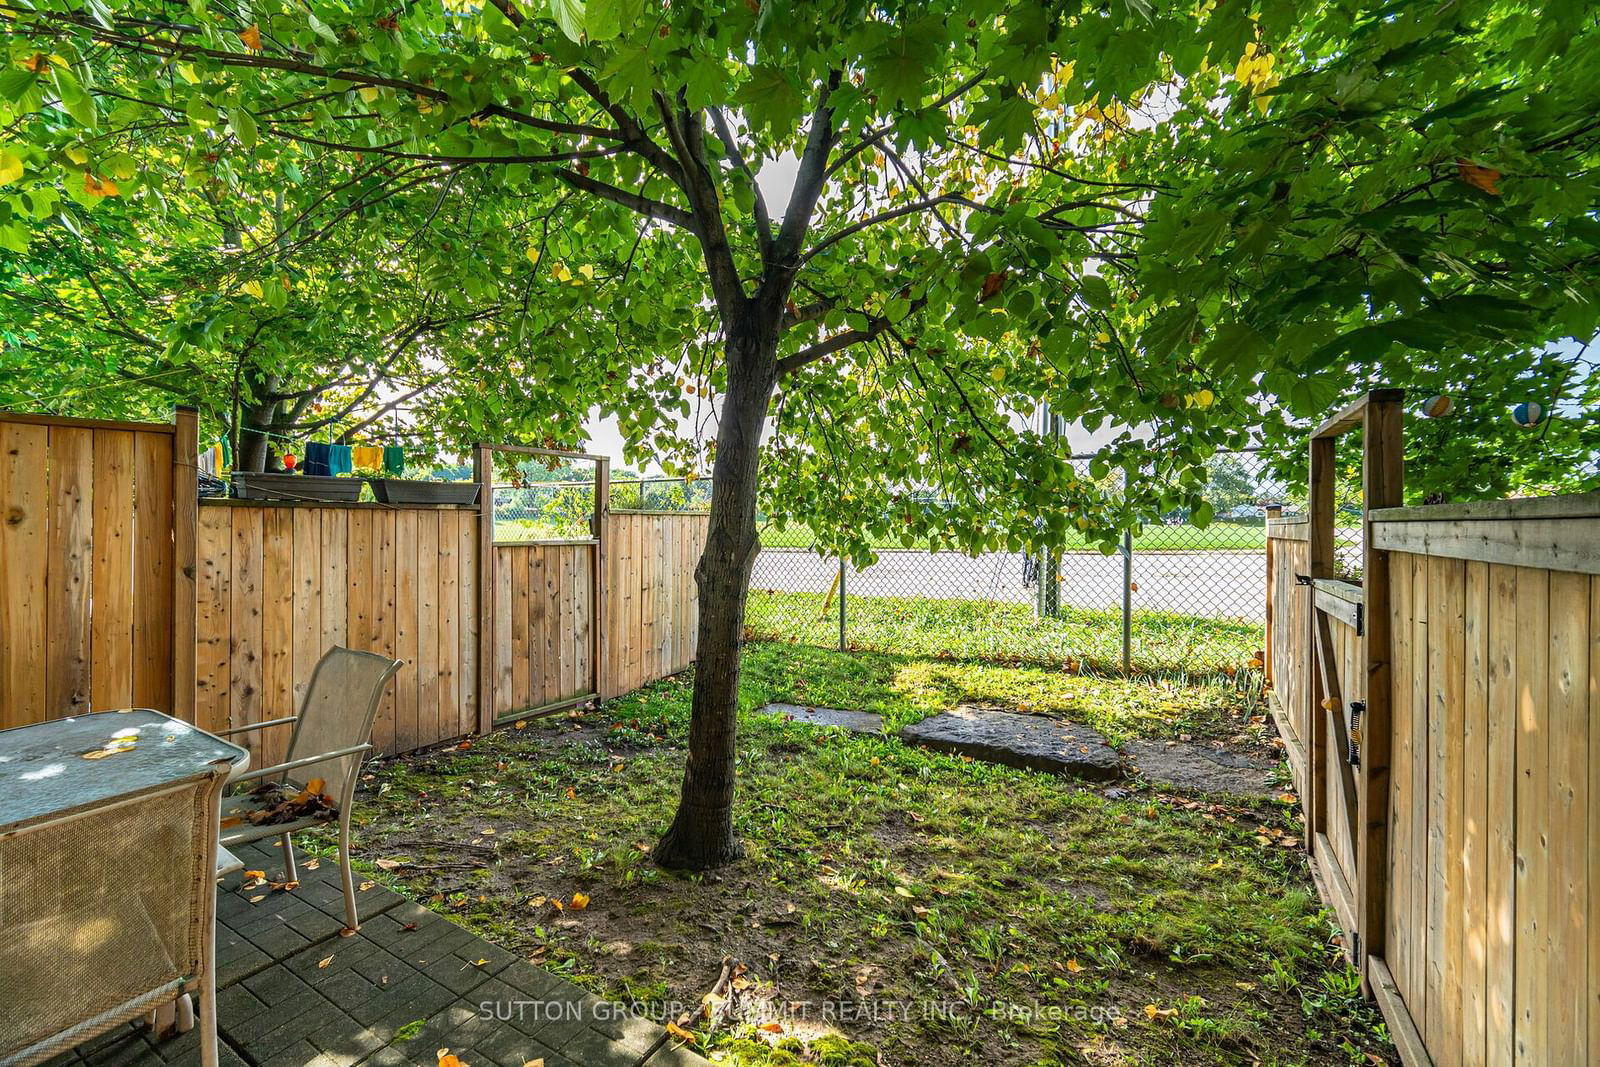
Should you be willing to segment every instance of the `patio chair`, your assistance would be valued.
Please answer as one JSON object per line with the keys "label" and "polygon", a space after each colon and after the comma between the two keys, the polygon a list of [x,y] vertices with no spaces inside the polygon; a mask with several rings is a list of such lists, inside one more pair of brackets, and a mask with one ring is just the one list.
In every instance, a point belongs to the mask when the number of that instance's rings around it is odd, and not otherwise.
{"label": "patio chair", "polygon": [[[324,783],[321,791],[335,800],[339,827],[338,846],[348,929],[359,929],[354,880],[350,864],[350,824],[352,799],[363,755],[371,750],[370,737],[376,710],[385,688],[403,664],[379,654],[333,646],[314,668],[299,714],[220,732],[224,737],[294,722],[294,729],[284,762],[230,778],[230,785],[274,779],[300,787],[318,779]],[[233,846],[275,837],[280,839],[285,868],[285,881],[298,880],[292,833],[325,823],[327,818],[314,815],[279,822],[255,824],[249,818],[262,809],[263,801],[249,793],[224,797],[218,876],[242,869],[243,864],[225,850]]]}

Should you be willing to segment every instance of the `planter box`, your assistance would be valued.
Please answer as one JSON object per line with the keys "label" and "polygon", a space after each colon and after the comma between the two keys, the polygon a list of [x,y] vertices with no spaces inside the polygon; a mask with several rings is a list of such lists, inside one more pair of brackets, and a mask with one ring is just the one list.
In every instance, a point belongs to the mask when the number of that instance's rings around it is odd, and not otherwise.
{"label": "planter box", "polygon": [[364,482],[357,478],[301,475],[277,473],[253,473],[233,472],[233,484],[237,497],[247,499],[310,500],[350,502],[358,500]]}
{"label": "planter box", "polygon": [[372,487],[375,499],[387,504],[441,504],[472,505],[477,502],[480,486],[474,482],[445,482],[381,478],[367,479]]}

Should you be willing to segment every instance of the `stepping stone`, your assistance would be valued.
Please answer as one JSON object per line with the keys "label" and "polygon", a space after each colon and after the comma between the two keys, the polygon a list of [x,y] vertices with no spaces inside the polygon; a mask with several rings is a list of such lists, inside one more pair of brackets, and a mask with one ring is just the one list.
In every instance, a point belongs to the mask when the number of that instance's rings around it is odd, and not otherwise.
{"label": "stepping stone", "polygon": [[757,715],[789,718],[795,721],[818,726],[836,726],[857,734],[879,734],[883,728],[883,721],[880,715],[849,710],[802,706],[786,703],[771,703],[756,710]]}
{"label": "stepping stone", "polygon": [[1118,755],[1098,732],[1084,726],[1066,723],[1044,716],[975,707],[962,706],[903,728],[899,734],[904,741],[997,764],[1093,779],[1116,779],[1123,772]]}
{"label": "stepping stone", "polygon": [[1153,783],[1177,789],[1245,795],[1268,796],[1275,792],[1269,781],[1274,764],[1231,751],[1202,744],[1153,740],[1133,740],[1124,745],[1121,751],[1135,772]]}

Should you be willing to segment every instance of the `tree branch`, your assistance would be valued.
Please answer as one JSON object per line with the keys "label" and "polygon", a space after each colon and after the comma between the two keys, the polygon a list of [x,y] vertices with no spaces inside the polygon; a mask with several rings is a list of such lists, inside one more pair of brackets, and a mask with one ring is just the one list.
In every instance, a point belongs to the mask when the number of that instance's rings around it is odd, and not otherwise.
{"label": "tree branch", "polygon": [[688,211],[602,182],[568,169],[561,169],[554,172],[556,177],[574,188],[611,201],[643,215],[673,224],[695,232],[695,217]]}

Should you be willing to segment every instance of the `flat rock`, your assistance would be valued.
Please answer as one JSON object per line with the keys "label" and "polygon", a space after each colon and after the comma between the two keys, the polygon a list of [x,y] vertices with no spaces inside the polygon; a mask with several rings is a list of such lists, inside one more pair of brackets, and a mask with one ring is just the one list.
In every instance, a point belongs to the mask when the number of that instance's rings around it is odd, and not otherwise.
{"label": "flat rock", "polygon": [[899,734],[904,741],[992,763],[1094,779],[1116,779],[1122,774],[1120,758],[1099,733],[1085,726],[1061,722],[1052,718],[993,709],[962,706],[903,728]]}
{"label": "flat rock", "polygon": [[1151,740],[1133,740],[1122,746],[1122,754],[1140,776],[1154,783],[1178,789],[1246,795],[1269,795],[1275,792],[1269,781],[1275,765],[1239,753],[1198,743]]}
{"label": "flat rock", "polygon": [[837,726],[854,733],[877,734],[883,730],[883,721],[881,715],[850,710],[802,706],[786,703],[772,703],[757,709],[756,714],[789,718],[795,721],[818,726]]}

